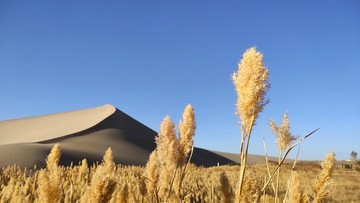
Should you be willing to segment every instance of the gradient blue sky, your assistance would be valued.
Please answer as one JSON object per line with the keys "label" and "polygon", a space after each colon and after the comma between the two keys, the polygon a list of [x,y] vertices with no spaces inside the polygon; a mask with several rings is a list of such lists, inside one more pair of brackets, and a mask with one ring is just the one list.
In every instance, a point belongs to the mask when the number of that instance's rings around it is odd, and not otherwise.
{"label": "gradient blue sky", "polygon": [[270,82],[272,86],[267,95],[271,102],[262,112],[253,132],[249,153],[264,154],[262,140],[265,136],[269,155],[277,155],[274,136],[271,132],[268,123],[270,118],[280,123],[283,112],[288,111],[293,134],[303,135],[319,127],[319,131],[301,144],[300,159],[322,159],[326,153],[333,151],[337,154],[337,159],[348,159],[352,150],[360,152],[360,1],[225,1],[115,1],[69,0],[53,1],[0,0],[0,120],[4,120],[88,108],[110,103],[156,131],[165,115],[170,115],[175,123],[179,121],[184,107],[190,102],[195,108],[198,127],[195,142],[196,146],[216,150],[238,153],[240,140],[240,128],[235,124],[239,119],[234,115],[236,96],[230,76],[237,68],[237,64],[246,49],[255,45],[264,55],[265,63],[270,72]]}

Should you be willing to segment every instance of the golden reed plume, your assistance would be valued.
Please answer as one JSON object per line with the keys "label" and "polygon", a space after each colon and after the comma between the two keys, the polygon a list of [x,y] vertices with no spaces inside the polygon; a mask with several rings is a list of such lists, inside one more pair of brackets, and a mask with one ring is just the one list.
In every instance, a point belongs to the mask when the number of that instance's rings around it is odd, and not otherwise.
{"label": "golden reed plume", "polygon": [[292,142],[298,138],[294,136],[293,137],[290,131],[290,124],[288,116],[288,113],[284,113],[282,122],[280,126],[278,127],[275,122],[276,121],[270,120],[270,126],[272,130],[276,137],[276,145],[280,152],[280,153],[284,152],[287,148],[289,148]]}
{"label": "golden reed plume", "polygon": [[256,47],[252,47],[245,52],[241,61],[238,65],[238,71],[233,74],[232,79],[237,93],[236,114],[240,117],[242,130],[246,132],[247,136],[250,131],[251,127],[254,125],[255,121],[265,105],[270,101],[264,97],[265,96],[270,86],[268,82],[268,71],[263,62],[263,55],[254,48]]}
{"label": "golden reed plume", "polygon": [[193,105],[188,104],[185,109],[183,114],[182,119],[179,124],[179,146],[181,154],[180,160],[180,163],[183,163],[193,146],[193,138],[195,133],[196,125],[194,110],[192,106]]}
{"label": "golden reed plume", "polygon": [[314,202],[317,203],[323,203],[328,201],[328,196],[330,192],[331,178],[333,172],[335,161],[335,153],[329,153],[331,154],[327,154],[324,160],[321,165],[322,167],[322,171],[319,175],[317,179],[315,181],[313,186],[314,194]]}
{"label": "golden reed plume", "polygon": [[[265,96],[270,86],[268,82],[268,71],[263,62],[263,55],[253,47],[247,50],[246,50],[241,61],[238,65],[238,71],[233,74],[232,78],[237,94],[236,113],[239,117],[241,121],[241,135],[240,158],[240,162],[239,185],[237,194],[241,193],[244,181],[244,177],[246,169],[248,148],[249,145],[251,132],[256,120],[263,108],[269,101]],[[238,201],[240,201],[239,197]]]}

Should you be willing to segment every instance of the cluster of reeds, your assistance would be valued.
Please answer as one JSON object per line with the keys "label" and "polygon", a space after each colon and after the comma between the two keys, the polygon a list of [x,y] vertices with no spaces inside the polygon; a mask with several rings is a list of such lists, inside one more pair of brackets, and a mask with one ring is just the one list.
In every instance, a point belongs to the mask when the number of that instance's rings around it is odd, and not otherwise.
{"label": "cluster of reeds", "polygon": [[179,200],[184,198],[180,193],[181,186],[186,173],[186,170],[190,159],[189,155],[193,150],[193,139],[195,132],[196,126],[194,110],[191,105],[187,105],[184,111],[182,118],[178,126],[178,137],[177,135],[175,126],[168,115],[163,120],[160,127],[160,131],[156,139],[157,147],[151,154],[147,164],[144,176],[147,178],[147,190],[153,195],[153,199],[157,202],[165,202]]}
{"label": "cluster of reeds", "polygon": [[[270,85],[268,82],[268,71],[263,62],[263,55],[253,47],[245,52],[241,61],[238,66],[238,71],[233,74],[232,78],[237,94],[236,114],[240,117],[241,134],[240,157],[240,164],[238,188],[236,195],[236,202],[258,202],[261,195],[265,194],[266,187],[271,183],[275,195],[274,202],[276,203],[280,202],[279,193],[279,180],[281,167],[289,152],[297,145],[309,136],[319,129],[317,129],[304,137],[293,145],[292,144],[298,137],[293,136],[290,131],[290,124],[287,113],[284,114],[282,124],[278,127],[273,120],[270,120],[270,126],[276,137],[276,145],[279,150],[279,158],[277,166],[271,173],[268,167],[268,174],[267,181],[262,185],[262,189],[257,190],[253,185],[253,195],[254,199],[250,201],[241,199],[249,192],[244,186],[247,182],[245,177],[247,165],[247,161],[248,149],[252,130],[260,113],[265,105],[270,101],[265,97]],[[298,184],[296,179],[297,175],[295,171],[292,175],[293,184],[288,183],[295,188],[288,188],[287,193],[289,192],[289,198],[283,200],[294,200],[294,196],[300,202],[305,201],[301,190],[297,194],[293,194],[296,188],[298,190]],[[316,183],[317,187],[326,187],[329,183],[330,177],[332,170],[324,168],[328,176],[322,175]],[[322,189],[315,189],[315,195],[314,202],[319,202],[326,197],[327,192],[323,192]],[[335,156],[333,155],[330,159],[334,162]],[[295,169],[296,161],[294,161],[293,170]],[[274,174],[276,177],[274,181]]]}
{"label": "cluster of reeds", "polygon": [[276,137],[276,145],[279,150],[279,160],[274,166],[269,162],[260,170],[247,164],[247,158],[252,130],[260,113],[269,101],[265,96],[270,86],[268,82],[268,71],[263,62],[263,55],[254,48],[250,48],[245,52],[236,72],[232,77],[238,97],[236,107],[236,113],[240,119],[241,133],[240,158],[240,165],[206,168],[193,166],[190,162],[194,147],[193,142],[196,126],[194,110],[191,105],[186,106],[181,120],[177,128],[168,115],[161,122],[159,133],[155,140],[157,147],[150,155],[146,167],[126,166],[116,165],[113,160],[113,155],[110,148],[106,151],[101,164],[89,166],[85,158],[79,165],[66,167],[58,165],[61,155],[60,145],[56,144],[52,149],[46,161],[46,168],[37,170],[21,169],[15,166],[0,169],[0,202],[157,202],[276,202],[327,202],[330,192],[331,176],[334,166],[335,155],[331,153],[325,159],[322,165],[322,170],[316,179],[314,174],[311,179],[315,179],[310,191],[304,187],[301,181],[301,169],[296,167],[296,159],[290,169],[283,170],[284,161],[291,150],[317,130],[312,132],[300,139],[290,133],[290,124],[287,113],[284,114],[282,123],[278,125],[271,119],[270,126]]}
{"label": "cluster of reeds", "polygon": [[[36,170],[28,170],[13,166],[0,169],[0,202],[118,202],[157,202],[153,194],[149,192],[147,186],[148,180],[144,178],[147,168],[139,166],[131,166],[113,165],[111,150],[107,149],[102,163],[90,166],[84,160],[77,165],[66,167],[58,165],[56,166],[49,164],[47,168]],[[237,189],[239,165],[212,167],[206,168],[189,164],[179,192],[179,197],[175,198],[164,196],[159,196],[159,202],[235,202]],[[328,176],[332,160],[331,155],[323,165],[323,170],[315,164],[311,165],[300,163],[295,175],[291,177],[291,187],[287,181],[293,172],[291,165],[285,164],[280,175],[280,194],[286,193],[286,188],[290,188],[286,197],[279,196],[287,202],[325,202],[331,195],[329,190],[333,188],[338,194],[339,188],[329,187]],[[254,191],[258,191],[260,186],[264,183],[263,179],[267,174],[266,164],[248,165],[244,187],[247,192],[238,198],[243,202],[251,202],[255,201]],[[262,197],[261,202],[273,202],[275,198],[269,187],[267,194]],[[54,179],[59,178],[56,184],[52,184],[55,189],[44,187],[49,184],[47,179]],[[53,177],[49,177],[51,168],[59,173]],[[46,179],[40,179],[40,173],[45,173]],[[271,171],[275,168],[276,164],[270,164]],[[356,187],[355,183],[347,187]],[[314,180],[318,180],[309,185]],[[345,193],[340,193],[339,196]]]}

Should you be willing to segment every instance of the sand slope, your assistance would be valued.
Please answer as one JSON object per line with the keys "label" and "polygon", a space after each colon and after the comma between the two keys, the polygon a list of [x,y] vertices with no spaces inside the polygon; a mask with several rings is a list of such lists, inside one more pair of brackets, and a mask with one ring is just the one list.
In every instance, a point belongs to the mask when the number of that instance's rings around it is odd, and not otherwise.
{"label": "sand slope", "polygon": [[[51,148],[54,144],[59,143],[62,150],[62,156],[60,163],[64,165],[68,165],[72,162],[77,163],[83,159],[86,158],[90,164],[94,162],[100,162],[107,148],[111,146],[114,156],[115,162],[120,164],[139,165],[144,165],[148,159],[149,155],[155,148],[154,139],[157,133],[124,113],[117,109],[111,105],[106,105],[99,107],[76,111],[40,116],[19,119],[4,121],[0,121],[0,167],[15,164],[24,167],[32,167],[36,164],[41,167],[45,166],[45,159]],[[203,149],[195,148],[192,161],[197,165],[212,166],[218,164],[226,164],[232,161],[216,153]]]}
{"label": "sand slope", "polygon": [[76,111],[54,114],[33,117],[10,120],[0,122],[0,145],[7,144],[26,143],[30,143],[44,141],[51,139],[58,138],[84,130],[94,126],[102,121],[114,113],[116,109],[110,105],[105,105],[100,107]]}

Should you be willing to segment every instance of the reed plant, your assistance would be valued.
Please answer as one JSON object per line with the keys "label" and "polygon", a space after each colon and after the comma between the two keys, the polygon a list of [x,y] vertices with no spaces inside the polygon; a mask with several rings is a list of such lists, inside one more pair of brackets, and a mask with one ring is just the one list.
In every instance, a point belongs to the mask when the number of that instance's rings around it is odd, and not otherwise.
{"label": "reed plant", "polygon": [[148,190],[152,195],[152,199],[154,199],[158,202],[166,202],[170,199],[183,199],[180,195],[181,186],[186,173],[187,166],[191,158],[189,155],[191,155],[193,150],[193,138],[195,134],[196,124],[194,110],[190,104],[185,107],[182,118],[178,126],[178,137],[176,133],[176,128],[170,117],[166,115],[161,124],[159,133],[155,140],[156,144],[156,148],[150,155],[148,163],[147,162],[144,176],[148,181],[146,186]]}
{"label": "reed plant", "polygon": [[280,164],[283,157],[283,153],[291,146],[292,142],[296,140],[298,138],[294,136],[293,136],[290,131],[290,123],[288,117],[288,113],[284,113],[282,122],[280,126],[276,126],[278,125],[272,120],[270,120],[270,126],[272,130],[276,137],[276,145],[279,151],[279,156],[278,161],[279,167],[276,173],[275,188],[275,192],[274,190],[275,196],[275,203],[279,202],[278,192],[279,194],[279,180],[280,174],[281,164]]}
{"label": "reed plant", "polygon": [[[238,191],[236,194],[240,195],[243,189],[244,177],[246,170],[248,150],[249,146],[252,129],[255,124],[260,112],[262,111],[264,107],[269,101],[265,97],[270,85],[268,81],[268,71],[263,62],[263,55],[253,47],[245,51],[241,61],[238,65],[238,71],[233,74],[232,78],[237,95],[236,112],[240,119],[241,133],[240,156],[240,169],[239,176]],[[241,200],[238,196],[237,200],[240,202]]]}
{"label": "reed plant", "polygon": [[329,194],[331,191],[330,185],[332,184],[331,179],[332,174],[333,172],[335,160],[335,153],[331,153],[325,156],[325,158],[321,165],[322,167],[322,171],[317,178],[314,183],[313,188],[314,194],[313,198],[315,203],[323,203],[328,202],[328,198]]}
{"label": "reed plant", "polygon": [[63,197],[61,185],[61,172],[58,166],[58,164],[60,160],[61,154],[61,150],[59,144],[55,144],[51,150],[50,154],[48,156],[46,161],[47,167],[46,169],[42,169],[39,173],[39,190],[40,196],[39,201],[42,202],[58,202],[62,201],[62,197]]}
{"label": "reed plant", "polygon": [[[107,202],[112,198],[112,195],[115,190],[117,182],[115,180],[114,175],[115,177],[116,166],[114,162],[111,148],[108,148],[104,154],[102,164],[97,166],[94,174],[92,175],[90,185],[88,185],[85,194],[81,198],[81,202],[92,202],[96,203]],[[86,171],[82,168],[87,164],[83,162],[84,166],[81,167],[82,171],[82,176]]]}

